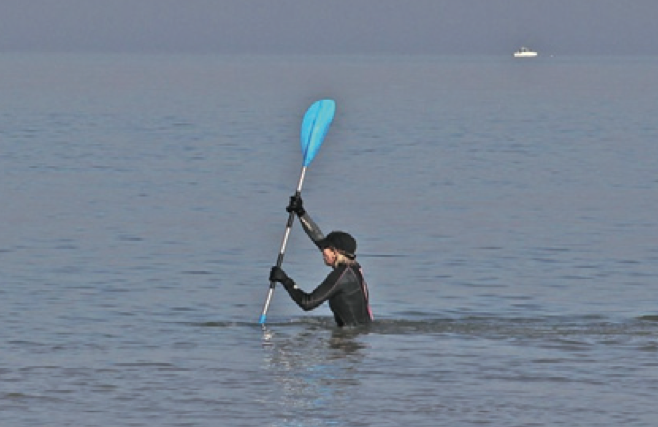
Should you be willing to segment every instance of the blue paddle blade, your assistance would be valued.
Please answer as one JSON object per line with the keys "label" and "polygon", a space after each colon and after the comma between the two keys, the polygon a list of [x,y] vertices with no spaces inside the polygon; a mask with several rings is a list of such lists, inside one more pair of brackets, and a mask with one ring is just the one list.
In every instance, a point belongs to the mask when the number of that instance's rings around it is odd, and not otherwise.
{"label": "blue paddle blade", "polygon": [[327,133],[334,116],[336,107],[334,100],[318,100],[306,112],[302,123],[301,132],[301,146],[303,157],[303,167],[309,166],[317,153]]}

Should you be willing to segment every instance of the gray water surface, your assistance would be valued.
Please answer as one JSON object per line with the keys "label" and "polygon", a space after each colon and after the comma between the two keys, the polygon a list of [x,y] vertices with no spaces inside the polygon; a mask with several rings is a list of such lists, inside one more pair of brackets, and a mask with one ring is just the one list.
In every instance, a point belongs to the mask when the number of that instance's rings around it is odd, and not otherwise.
{"label": "gray water surface", "polygon": [[[2,355],[0,362],[0,412],[3,426],[474,426],[656,426],[658,385],[658,168],[658,61],[653,58],[539,58],[533,62],[491,57],[285,57],[2,54],[0,58],[0,193],[0,236]],[[257,323],[287,219],[285,208],[300,172],[299,128],[305,108],[324,96],[337,100],[337,115],[323,146],[308,172],[303,191],[307,209],[324,230],[345,229],[356,235],[377,321],[367,330],[338,330],[327,307],[303,314],[280,288],[275,293],[264,330]],[[300,227],[294,225],[283,268],[309,291],[329,272]]]}

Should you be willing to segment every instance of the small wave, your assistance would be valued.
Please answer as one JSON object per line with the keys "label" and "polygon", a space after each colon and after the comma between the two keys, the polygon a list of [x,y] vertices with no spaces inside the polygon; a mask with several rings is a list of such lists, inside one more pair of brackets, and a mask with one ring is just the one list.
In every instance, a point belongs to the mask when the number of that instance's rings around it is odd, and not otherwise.
{"label": "small wave", "polygon": [[0,400],[7,400],[20,402],[33,403],[60,403],[65,401],[59,398],[47,396],[43,396],[27,394],[19,392],[7,392],[9,393],[0,394]]}
{"label": "small wave", "polygon": [[[550,338],[551,339],[589,343],[599,343],[623,341],[631,337],[643,338],[658,333],[658,316],[645,316],[625,321],[614,321],[603,316],[585,315],[587,316],[541,317],[533,318],[521,317],[472,316],[451,318],[378,318],[372,324],[362,328],[354,328],[366,334],[385,335],[428,335],[465,336],[475,338],[529,340]],[[192,326],[200,327],[261,329],[269,331],[296,329],[302,329],[308,331],[334,331],[348,330],[353,328],[338,328],[332,317],[318,316],[302,316],[284,320],[277,319],[264,325],[254,322],[226,321],[216,321],[193,323]]]}
{"label": "small wave", "polygon": [[[267,322],[265,326],[287,327],[302,326],[335,328],[336,326],[333,318],[318,316],[305,316],[301,317],[295,317],[287,320],[273,319]],[[203,322],[188,323],[189,325],[197,327],[233,328],[234,327],[247,327],[251,328],[256,327],[261,328],[264,326],[258,322],[234,321],[209,321]]]}
{"label": "small wave", "polygon": [[206,322],[202,322],[188,323],[190,325],[196,327],[204,327],[219,328],[240,327],[255,326],[256,324],[255,322],[251,323],[247,322],[222,321],[221,321],[210,321]]}

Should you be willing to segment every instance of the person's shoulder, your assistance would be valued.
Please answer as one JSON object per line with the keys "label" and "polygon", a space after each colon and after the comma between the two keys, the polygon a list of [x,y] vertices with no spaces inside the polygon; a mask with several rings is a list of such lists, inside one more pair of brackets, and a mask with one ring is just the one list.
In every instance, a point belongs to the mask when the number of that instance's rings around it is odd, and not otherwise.
{"label": "person's shoulder", "polygon": [[347,270],[352,266],[344,264],[339,264],[332,269],[331,273],[329,273],[329,277],[334,277],[337,279],[343,276]]}
{"label": "person's shoulder", "polygon": [[331,271],[331,274],[335,274],[339,276],[341,276],[349,266],[344,264],[338,264],[338,265],[334,267]]}

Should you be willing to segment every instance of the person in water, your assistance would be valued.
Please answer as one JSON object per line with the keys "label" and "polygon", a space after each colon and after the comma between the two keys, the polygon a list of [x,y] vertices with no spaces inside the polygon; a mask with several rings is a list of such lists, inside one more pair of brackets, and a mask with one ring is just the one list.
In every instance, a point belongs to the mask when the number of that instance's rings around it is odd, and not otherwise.
{"label": "person in water", "polygon": [[270,274],[270,282],[281,282],[293,300],[305,311],[312,310],[328,301],[338,327],[364,325],[372,322],[373,318],[369,303],[369,292],[359,264],[356,260],[356,241],[350,234],[340,231],[333,231],[325,237],[320,229],[313,221],[305,210],[301,196],[295,195],[290,198],[290,203],[286,210],[290,213],[294,212],[298,217],[305,232],[322,252],[324,263],[333,269],[319,286],[312,293],[307,293],[300,289],[296,284],[281,268],[276,266],[272,267]]}

